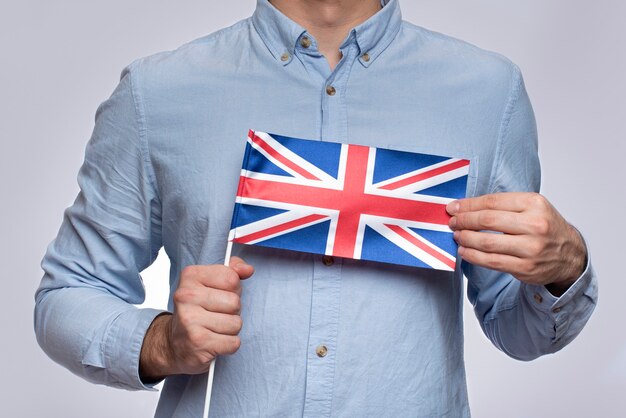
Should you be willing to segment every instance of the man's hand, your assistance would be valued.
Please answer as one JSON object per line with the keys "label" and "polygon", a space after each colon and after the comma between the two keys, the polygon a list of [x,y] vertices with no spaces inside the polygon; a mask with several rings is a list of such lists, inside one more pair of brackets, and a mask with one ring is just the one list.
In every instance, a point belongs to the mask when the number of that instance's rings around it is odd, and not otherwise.
{"label": "man's hand", "polygon": [[[465,260],[473,264],[509,273],[521,281],[536,285],[546,285],[549,291],[558,296],[563,293],[583,272],[586,259],[586,250],[580,235],[557,211],[542,195],[534,193],[499,193],[473,198],[463,199],[452,202],[447,206],[448,213],[452,216],[448,225],[454,230],[454,237],[459,245],[459,255]],[[480,231],[492,231],[502,233],[484,232]]]}
{"label": "man's hand", "polygon": [[157,381],[168,375],[183,374],[199,374],[208,371],[211,361],[218,355],[231,354],[237,351],[241,344],[238,334],[243,326],[240,315],[241,305],[241,280],[248,278],[253,274],[253,268],[238,257],[232,257],[229,267],[218,265],[188,266],[181,272],[179,285],[173,297],[174,305],[174,313],[158,316],[152,323],[145,336],[140,357],[140,376],[146,382]]}

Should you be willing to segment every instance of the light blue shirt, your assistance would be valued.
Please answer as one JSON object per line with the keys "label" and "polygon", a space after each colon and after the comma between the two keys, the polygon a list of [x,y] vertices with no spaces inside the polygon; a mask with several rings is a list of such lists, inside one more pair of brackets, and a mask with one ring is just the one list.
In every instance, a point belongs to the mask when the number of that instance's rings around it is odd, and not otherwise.
{"label": "light blue shirt", "polygon": [[[45,274],[36,297],[36,331],[40,344],[53,359],[90,381],[128,389],[145,389],[138,375],[139,354],[145,332],[158,311],[133,307],[145,299],[140,272],[152,263],[162,245],[171,259],[170,288],[176,289],[180,270],[187,265],[222,263],[248,128],[295,137],[318,139],[471,159],[467,190],[468,196],[507,191],[538,191],[540,178],[535,122],[519,69],[503,57],[402,21],[398,1],[390,0],[376,15],[353,29],[341,46],[342,60],[332,72],[312,36],[264,0],[259,0],[253,17],[172,51],[136,61],[124,71],[118,88],[97,112],[96,124],[79,177],[81,191],[43,261]],[[242,346],[236,354],[218,358],[211,409],[212,417],[469,417],[463,355],[463,272],[468,276],[467,293],[484,332],[495,345],[513,358],[528,360],[559,350],[579,333],[595,306],[598,291],[591,266],[561,298],[554,297],[543,287],[524,285],[509,275],[465,264],[452,273],[341,259],[323,261],[321,256],[240,245],[233,251],[257,268],[254,277],[243,283]],[[156,417],[200,417],[203,405],[206,376],[167,377]],[[327,95],[327,86],[335,87],[335,95]],[[318,356],[320,346],[326,347],[326,356]]]}

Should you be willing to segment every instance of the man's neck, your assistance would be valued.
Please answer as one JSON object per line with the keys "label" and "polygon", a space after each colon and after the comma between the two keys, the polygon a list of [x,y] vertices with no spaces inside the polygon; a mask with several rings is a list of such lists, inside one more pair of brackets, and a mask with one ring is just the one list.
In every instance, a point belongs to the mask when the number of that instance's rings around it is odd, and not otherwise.
{"label": "man's neck", "polygon": [[342,56],[339,47],[351,29],[360,24],[376,13],[381,7],[380,0],[269,0],[275,7],[288,17],[306,29],[316,39],[320,53],[325,56],[330,66],[331,70],[335,68]]}

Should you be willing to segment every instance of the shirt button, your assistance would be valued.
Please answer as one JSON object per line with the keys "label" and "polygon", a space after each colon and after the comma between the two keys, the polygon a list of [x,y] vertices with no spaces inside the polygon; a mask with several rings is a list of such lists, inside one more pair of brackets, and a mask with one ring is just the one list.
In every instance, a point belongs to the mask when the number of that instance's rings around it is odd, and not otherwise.
{"label": "shirt button", "polygon": [[334,263],[334,258],[331,256],[326,255],[322,257],[322,261],[324,265],[329,266],[333,265]]}
{"label": "shirt button", "polygon": [[541,295],[537,293],[535,293],[534,296],[535,301],[540,304],[542,303],[543,299]]}
{"label": "shirt button", "polygon": [[336,93],[336,89],[332,86],[328,86],[327,85],[326,90],[327,95],[332,96],[334,96]]}
{"label": "shirt button", "polygon": [[553,309],[552,312],[555,313],[555,314],[560,312],[561,310],[561,308],[559,307],[557,307]]}
{"label": "shirt button", "polygon": [[316,353],[318,357],[322,358],[326,356],[328,352],[328,348],[327,347],[323,345],[319,345],[316,349]]}
{"label": "shirt button", "polygon": [[304,48],[308,48],[310,47],[312,43],[309,37],[303,36],[300,41],[300,45]]}
{"label": "shirt button", "polygon": [[285,62],[285,61],[289,60],[290,56],[288,53],[283,53],[280,58],[281,60],[281,61]]}
{"label": "shirt button", "polygon": [[370,57],[368,53],[364,53],[361,57],[363,61],[368,62],[370,61]]}

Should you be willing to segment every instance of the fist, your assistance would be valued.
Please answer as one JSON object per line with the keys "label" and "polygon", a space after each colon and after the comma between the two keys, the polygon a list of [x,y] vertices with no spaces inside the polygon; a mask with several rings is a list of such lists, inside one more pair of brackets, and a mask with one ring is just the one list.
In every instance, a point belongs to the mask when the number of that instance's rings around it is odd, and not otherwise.
{"label": "fist", "polygon": [[577,232],[542,195],[534,193],[499,193],[451,202],[448,206],[448,211],[451,216],[449,225],[459,246],[459,255],[465,260],[473,264],[509,273],[518,279],[529,284],[546,285],[554,293],[561,293],[581,275],[585,267],[586,250],[581,237]]}
{"label": "fist", "polygon": [[241,280],[249,278],[253,273],[253,268],[238,257],[232,257],[228,267],[221,265],[187,266],[181,273],[178,287],[173,296],[174,309],[172,314],[157,317],[147,332],[141,352],[140,371],[142,378],[150,380],[174,374],[199,374],[208,371],[212,360],[219,355],[231,354],[237,351],[241,343],[238,336],[243,324],[240,316],[241,306]]}

